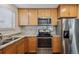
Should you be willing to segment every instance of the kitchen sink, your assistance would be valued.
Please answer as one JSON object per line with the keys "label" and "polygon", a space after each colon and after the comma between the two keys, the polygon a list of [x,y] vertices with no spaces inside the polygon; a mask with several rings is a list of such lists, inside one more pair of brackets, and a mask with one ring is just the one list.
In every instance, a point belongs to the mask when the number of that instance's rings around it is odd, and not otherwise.
{"label": "kitchen sink", "polygon": [[16,40],[17,39],[21,37],[12,37],[12,40]]}
{"label": "kitchen sink", "polygon": [[2,42],[1,45],[3,45],[9,42]]}
{"label": "kitchen sink", "polygon": [[13,37],[8,39],[7,39],[2,42],[0,42],[0,45],[3,45],[10,42],[19,38],[21,37]]}
{"label": "kitchen sink", "polygon": [[10,39],[7,39],[2,42],[1,41],[1,45],[3,45],[12,41],[12,38],[8,38]]}

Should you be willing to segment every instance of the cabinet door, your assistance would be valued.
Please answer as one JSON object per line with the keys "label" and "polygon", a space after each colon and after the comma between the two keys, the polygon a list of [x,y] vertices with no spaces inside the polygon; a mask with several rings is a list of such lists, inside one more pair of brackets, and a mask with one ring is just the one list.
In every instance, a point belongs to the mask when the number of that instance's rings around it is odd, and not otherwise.
{"label": "cabinet door", "polygon": [[44,13],[44,17],[50,18],[50,9],[45,8]]}
{"label": "cabinet door", "polygon": [[26,36],[24,39],[24,52],[27,53],[28,51],[28,38]]}
{"label": "cabinet door", "polygon": [[38,17],[48,17],[46,18],[50,17],[50,9],[46,8],[42,9],[38,9]]}
{"label": "cabinet door", "polygon": [[75,4],[63,4],[59,6],[58,9],[58,17],[77,17],[78,13],[78,6]]}
{"label": "cabinet door", "polygon": [[51,21],[52,25],[57,26],[57,10],[58,9],[54,8],[52,9],[51,10]]}
{"label": "cabinet door", "polygon": [[38,21],[37,16],[37,9],[29,9],[29,25],[37,25],[38,23],[38,22],[37,19]]}
{"label": "cabinet door", "polygon": [[44,10],[46,9],[40,9],[42,8],[38,9],[38,17],[41,18],[39,17],[44,17],[44,13],[45,15]]}
{"label": "cabinet door", "polygon": [[28,25],[28,10],[26,9],[18,9],[19,22],[20,27],[21,26]]}
{"label": "cabinet door", "polygon": [[17,53],[19,54],[23,54],[24,52],[24,39],[21,39],[21,40],[17,42]]}
{"label": "cabinet door", "polygon": [[8,46],[3,49],[3,54],[16,54],[16,43],[14,43]]}
{"label": "cabinet door", "polygon": [[61,53],[62,51],[61,46],[62,48],[61,37],[57,36],[54,36],[52,39],[52,52],[55,53]]}
{"label": "cabinet door", "polygon": [[0,54],[2,54],[2,52],[4,51],[0,50]]}
{"label": "cabinet door", "polygon": [[30,53],[36,53],[37,51],[37,39],[33,37],[32,37],[28,39],[29,41],[29,50],[28,48],[29,52]]}
{"label": "cabinet door", "polygon": [[78,5],[74,4],[69,5],[70,7],[70,17],[77,17],[78,13]]}
{"label": "cabinet door", "polygon": [[58,14],[59,12],[58,17],[69,17],[69,6],[65,4],[63,4],[59,6],[58,9]]}
{"label": "cabinet door", "polygon": [[69,17],[69,6],[64,4],[65,5],[60,5],[60,10],[61,8],[60,13],[61,13],[61,17]]}

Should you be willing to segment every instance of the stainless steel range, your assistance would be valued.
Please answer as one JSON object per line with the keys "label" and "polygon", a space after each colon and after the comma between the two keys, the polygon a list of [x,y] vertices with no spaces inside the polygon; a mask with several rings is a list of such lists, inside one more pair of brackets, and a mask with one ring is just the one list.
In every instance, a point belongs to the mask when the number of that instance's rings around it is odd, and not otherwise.
{"label": "stainless steel range", "polygon": [[51,37],[52,37],[49,31],[47,30],[42,30],[44,31],[39,31],[37,38],[38,36],[38,48],[51,48]]}

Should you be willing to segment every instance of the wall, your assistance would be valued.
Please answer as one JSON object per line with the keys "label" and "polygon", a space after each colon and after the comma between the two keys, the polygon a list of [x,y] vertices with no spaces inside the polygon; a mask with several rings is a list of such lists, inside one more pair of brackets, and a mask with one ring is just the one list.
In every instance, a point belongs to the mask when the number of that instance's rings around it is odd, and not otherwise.
{"label": "wall", "polygon": [[47,26],[49,27],[43,26],[27,26],[25,27],[21,27],[21,29],[23,33],[24,34],[28,36],[37,36],[39,28],[40,29],[49,29],[50,30],[52,35],[55,34],[56,34],[55,28],[52,26]]}
{"label": "wall", "polygon": [[5,33],[3,34],[8,33],[6,34],[13,32],[11,33],[15,32],[19,32],[20,30],[20,28],[18,26],[18,12],[17,8],[13,5],[5,4],[0,4],[1,7],[3,7],[7,8],[12,11],[16,13],[16,17],[15,28],[13,29],[4,29],[0,30],[0,33]]}

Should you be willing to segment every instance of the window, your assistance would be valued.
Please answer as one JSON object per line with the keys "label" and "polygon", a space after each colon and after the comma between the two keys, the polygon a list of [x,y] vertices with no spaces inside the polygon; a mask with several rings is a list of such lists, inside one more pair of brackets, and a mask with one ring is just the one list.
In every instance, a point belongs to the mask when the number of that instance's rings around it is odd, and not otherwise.
{"label": "window", "polygon": [[12,11],[7,8],[3,7],[0,7],[0,29],[7,28],[14,28],[15,26],[15,12]]}

